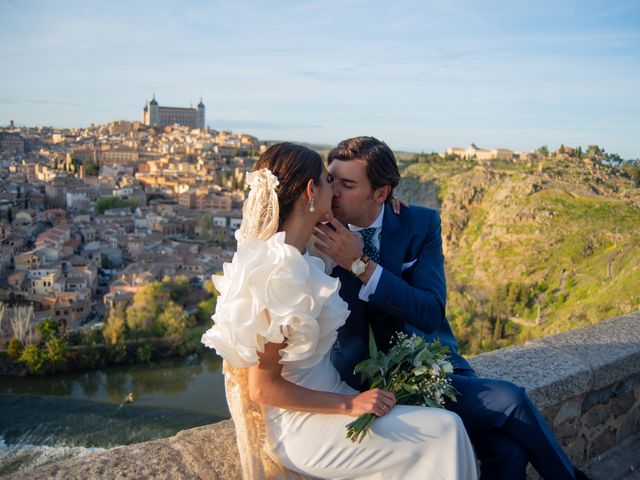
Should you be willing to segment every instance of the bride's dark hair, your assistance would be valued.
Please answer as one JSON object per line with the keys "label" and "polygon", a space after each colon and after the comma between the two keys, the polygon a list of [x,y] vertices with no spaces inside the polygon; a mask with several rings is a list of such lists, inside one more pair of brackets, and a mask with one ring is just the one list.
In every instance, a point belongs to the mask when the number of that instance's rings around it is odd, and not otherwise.
{"label": "bride's dark hair", "polygon": [[278,178],[279,184],[276,190],[279,206],[279,212],[278,227],[280,228],[292,211],[294,203],[304,191],[310,178],[318,185],[323,169],[322,159],[318,153],[306,147],[286,142],[271,145],[261,156],[256,163],[254,170],[267,168]]}

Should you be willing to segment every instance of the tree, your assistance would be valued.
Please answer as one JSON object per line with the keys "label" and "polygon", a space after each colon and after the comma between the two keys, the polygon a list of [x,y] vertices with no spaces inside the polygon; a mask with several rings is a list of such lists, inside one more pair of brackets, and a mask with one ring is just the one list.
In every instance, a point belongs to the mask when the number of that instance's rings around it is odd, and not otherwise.
{"label": "tree", "polygon": [[597,159],[601,158],[604,153],[604,150],[602,149],[597,145],[589,145],[585,156],[591,159]]}
{"label": "tree", "polygon": [[18,306],[14,308],[14,314],[11,318],[11,325],[15,336],[20,342],[24,344],[27,337],[32,338],[31,324],[33,319],[33,305],[28,306]]}
{"label": "tree", "polygon": [[616,166],[620,166],[623,162],[623,160],[618,153],[609,153],[607,157],[609,161],[612,165]]}
{"label": "tree", "polygon": [[46,354],[46,360],[48,360],[50,366],[53,370],[57,370],[61,368],[69,349],[66,341],[56,336],[53,336],[45,342]]}
{"label": "tree", "polygon": [[492,340],[495,342],[499,341],[502,337],[502,332],[503,326],[500,317],[496,317],[494,328]]}
{"label": "tree", "polygon": [[139,362],[146,363],[150,363],[152,357],[153,351],[153,347],[149,343],[145,343],[145,344],[138,347],[136,351],[136,357]]}
{"label": "tree", "polygon": [[630,176],[633,181],[637,183],[635,184],[640,184],[640,161],[636,161],[635,163],[625,167],[625,169]]}
{"label": "tree", "polygon": [[135,207],[139,206],[139,202],[135,199],[131,199],[127,200],[117,197],[101,197],[96,203],[95,208],[97,213],[102,214],[108,209],[121,208],[130,208],[135,209]]}
{"label": "tree", "polygon": [[208,238],[213,227],[213,218],[209,215],[204,215],[200,218],[198,227],[199,233],[201,238]]}
{"label": "tree", "polygon": [[189,278],[184,275],[179,275],[172,278],[165,276],[162,281],[166,286],[170,292],[171,299],[177,302],[183,301],[188,294],[191,289],[189,282]]}
{"label": "tree", "polygon": [[190,326],[189,318],[180,305],[170,300],[163,311],[158,318],[157,322],[163,331],[164,335],[176,342],[180,340]]}
{"label": "tree", "polygon": [[116,308],[112,308],[109,313],[106,324],[103,328],[103,335],[107,343],[114,345],[122,342],[124,339],[126,331],[126,315],[124,307],[119,304]]}
{"label": "tree", "polygon": [[156,319],[164,309],[169,299],[169,292],[165,289],[165,285],[160,282],[153,282],[143,287],[135,294],[133,303],[126,312],[126,322],[127,326],[132,333],[153,333],[153,329]]}
{"label": "tree", "polygon": [[39,334],[42,341],[46,341],[51,338],[55,336],[59,336],[60,330],[59,328],[60,326],[59,322],[53,319],[49,318],[44,320],[36,325],[36,329]]}
{"label": "tree", "polygon": [[45,355],[41,351],[37,345],[33,344],[28,344],[24,349],[20,357],[20,361],[26,363],[28,368],[31,373],[40,375],[45,373],[45,366],[46,360]]}
{"label": "tree", "polygon": [[2,331],[3,327],[7,320],[6,313],[6,304],[0,302],[0,331]]}
{"label": "tree", "polygon": [[434,152],[427,153],[421,152],[422,153],[417,153],[412,156],[411,161],[415,162],[424,163],[432,163],[440,161],[442,159],[438,153]]}
{"label": "tree", "polygon": [[547,145],[543,145],[537,149],[537,154],[538,152],[541,156],[546,157],[549,155],[549,151]]}
{"label": "tree", "polygon": [[99,167],[98,163],[91,162],[89,159],[85,159],[81,161],[84,168],[86,176],[97,176],[99,173]]}
{"label": "tree", "polygon": [[23,350],[23,344],[19,340],[14,337],[10,340],[8,345],[7,354],[10,358],[14,359],[18,359],[20,357]]}
{"label": "tree", "polygon": [[202,301],[198,303],[197,319],[200,324],[209,325],[211,324],[211,318],[215,311],[216,303],[217,298],[213,296],[206,300]]}
{"label": "tree", "polygon": [[215,297],[219,296],[219,293],[215,287],[213,281],[210,279],[206,279],[203,283],[203,288],[206,292]]}

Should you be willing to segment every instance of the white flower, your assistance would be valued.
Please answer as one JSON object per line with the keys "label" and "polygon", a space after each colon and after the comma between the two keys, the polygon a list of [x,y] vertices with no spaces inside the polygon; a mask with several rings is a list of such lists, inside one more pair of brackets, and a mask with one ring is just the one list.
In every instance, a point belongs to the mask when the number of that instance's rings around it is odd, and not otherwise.
{"label": "white flower", "polygon": [[253,172],[246,173],[246,182],[253,190],[257,185],[262,184],[270,191],[276,188],[280,184],[277,178],[268,168],[264,168]]}

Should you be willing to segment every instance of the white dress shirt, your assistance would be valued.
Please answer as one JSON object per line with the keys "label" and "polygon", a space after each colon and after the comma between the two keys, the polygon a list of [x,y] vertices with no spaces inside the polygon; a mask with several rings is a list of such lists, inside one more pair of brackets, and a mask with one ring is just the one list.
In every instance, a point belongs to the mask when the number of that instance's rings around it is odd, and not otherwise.
{"label": "white dress shirt", "polygon": [[[370,296],[375,292],[381,276],[383,268],[378,263],[375,270],[366,284],[363,284],[359,292],[359,299],[368,302]],[[354,225],[348,224],[349,231],[358,232],[366,228],[376,228],[376,232],[372,238],[372,244],[380,251],[380,242],[385,208],[382,206],[380,213],[373,223],[366,227],[359,227]],[[364,247],[364,242],[361,236],[361,242]]]}

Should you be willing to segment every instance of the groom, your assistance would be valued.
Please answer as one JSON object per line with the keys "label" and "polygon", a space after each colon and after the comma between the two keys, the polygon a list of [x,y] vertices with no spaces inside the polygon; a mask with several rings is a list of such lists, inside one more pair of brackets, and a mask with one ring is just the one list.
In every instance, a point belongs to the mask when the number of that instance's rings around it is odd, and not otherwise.
{"label": "groom", "polygon": [[321,224],[316,236],[324,245],[315,244],[319,250],[333,259],[337,265],[332,274],[341,280],[340,296],[348,302],[351,313],[346,323],[339,331],[333,354],[333,360],[343,379],[357,389],[361,386],[353,371],[355,364],[368,357],[368,324],[372,327],[378,346],[385,347],[396,330],[415,333],[430,340],[438,339],[451,350],[450,358],[455,368],[452,383],[458,393],[457,402],[449,402],[446,407],[458,414],[464,422],[481,464],[482,479],[525,479],[526,466],[529,461],[545,479],[561,479],[588,478],[572,466],[543,419],[526,395],[524,389],[506,381],[477,377],[471,366],[459,353],[458,345],[445,315],[446,288],[442,247],[440,218],[435,210],[414,206],[401,209],[399,215],[394,214],[388,202],[401,178],[394,155],[387,145],[372,137],[356,137],[343,141],[328,153],[328,169],[333,181],[333,211],[337,220],[331,220],[332,228]]}

